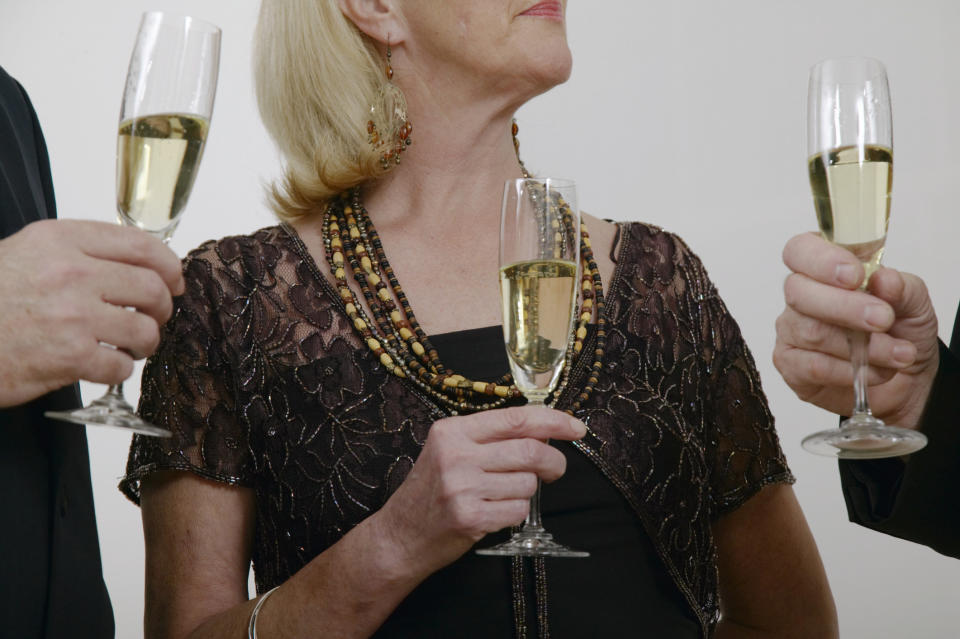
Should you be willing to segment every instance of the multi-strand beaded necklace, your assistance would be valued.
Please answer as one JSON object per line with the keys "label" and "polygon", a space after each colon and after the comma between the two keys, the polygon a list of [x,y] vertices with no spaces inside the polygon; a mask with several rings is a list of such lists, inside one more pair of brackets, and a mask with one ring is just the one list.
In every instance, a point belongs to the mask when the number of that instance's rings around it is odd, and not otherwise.
{"label": "multi-strand beaded necklace", "polygon": [[[469,380],[445,368],[428,337],[421,328],[386,256],[379,236],[360,200],[360,191],[359,187],[340,195],[327,206],[323,226],[325,253],[348,316],[354,328],[389,373],[408,379],[436,400],[452,414],[496,408],[521,395],[509,373],[493,383]],[[597,338],[593,362],[586,384],[567,411],[572,414],[580,408],[597,382],[605,343],[604,301],[601,280],[585,224],[580,222],[580,247],[582,271],[581,301],[560,384],[552,396],[558,398],[568,379],[573,359],[582,351],[588,325],[596,316]],[[348,270],[352,273],[373,316],[372,321],[348,282]],[[558,225],[570,224],[569,208],[560,203]]]}

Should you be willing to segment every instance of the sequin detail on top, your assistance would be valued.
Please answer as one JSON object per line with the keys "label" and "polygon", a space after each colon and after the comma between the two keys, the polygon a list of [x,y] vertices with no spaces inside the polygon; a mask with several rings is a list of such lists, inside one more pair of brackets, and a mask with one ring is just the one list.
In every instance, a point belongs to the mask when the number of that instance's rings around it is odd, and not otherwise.
{"label": "sequin detail on top", "polygon": [[[252,487],[257,494],[253,557],[258,591],[263,592],[281,583],[381,506],[409,473],[433,422],[445,413],[410,382],[390,374],[354,332],[337,292],[321,274],[292,229],[280,226],[204,244],[183,261],[187,287],[163,333],[162,345],[144,369],[140,411],[145,418],[174,432],[170,440],[135,436],[121,490],[137,502],[140,479],[160,469],[182,469],[219,481]],[[607,342],[600,371],[592,372],[593,332],[574,364],[558,409],[571,406],[590,376],[596,376],[595,390],[576,413],[590,428],[579,447],[621,491],[650,536],[665,567],[700,620],[705,638],[711,635],[718,616],[716,548],[710,527],[716,518],[740,505],[767,484],[791,481],[751,354],[699,260],[677,236],[637,222],[621,225],[616,269],[606,296]]]}

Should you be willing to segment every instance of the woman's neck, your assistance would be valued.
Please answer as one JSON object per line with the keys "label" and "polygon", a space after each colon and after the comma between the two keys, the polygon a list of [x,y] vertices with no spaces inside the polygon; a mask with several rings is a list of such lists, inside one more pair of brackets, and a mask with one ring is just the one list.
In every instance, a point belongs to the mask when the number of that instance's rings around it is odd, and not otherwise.
{"label": "woman's neck", "polygon": [[365,187],[363,197],[376,225],[384,230],[397,224],[409,229],[425,226],[436,228],[468,219],[474,220],[498,218],[504,180],[521,177],[521,169],[516,157],[510,132],[511,122],[509,117],[501,117],[478,124],[462,117],[455,121],[427,117],[420,126],[413,120],[413,143],[404,153],[399,164],[384,178]]}
{"label": "woman's neck", "polygon": [[404,93],[412,126],[412,144],[403,153],[400,164],[394,167],[386,177],[364,187],[363,197],[372,219],[381,231],[388,231],[393,225],[410,231],[430,228],[433,233],[470,223],[478,230],[497,227],[504,180],[521,177],[521,169],[515,154],[511,133],[511,118],[527,96],[517,95],[515,91],[479,90],[477,86],[454,74],[423,76],[414,71],[419,65],[404,65],[403,53],[395,53],[395,80]]}

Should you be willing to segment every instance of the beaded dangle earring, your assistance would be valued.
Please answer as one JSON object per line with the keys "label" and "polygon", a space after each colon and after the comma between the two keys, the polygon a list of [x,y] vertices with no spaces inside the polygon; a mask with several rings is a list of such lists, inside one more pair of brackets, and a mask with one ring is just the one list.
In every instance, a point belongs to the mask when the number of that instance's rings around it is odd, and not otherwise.
{"label": "beaded dangle earring", "polygon": [[[392,112],[394,122],[402,122],[390,136],[380,134],[373,119],[368,120],[367,129],[369,143],[377,150],[383,148],[380,159],[381,167],[385,170],[389,168],[391,163],[400,164],[400,154],[412,143],[412,125],[406,116],[405,102],[398,87],[392,83],[394,72],[392,66],[392,50],[388,38],[386,50],[386,63],[385,70],[386,82],[381,91],[381,104],[386,113]],[[371,116],[376,114],[377,106],[371,106]]]}
{"label": "beaded dangle earring", "polygon": [[520,156],[519,149],[518,130],[518,125],[516,119],[513,117],[511,129],[512,138],[517,160],[520,166],[523,177],[530,179],[531,175],[526,168]]}

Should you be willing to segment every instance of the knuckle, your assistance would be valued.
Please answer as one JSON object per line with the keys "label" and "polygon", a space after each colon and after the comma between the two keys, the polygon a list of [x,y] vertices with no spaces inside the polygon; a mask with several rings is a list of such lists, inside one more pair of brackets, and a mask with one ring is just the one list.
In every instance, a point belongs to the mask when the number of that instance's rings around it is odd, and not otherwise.
{"label": "knuckle", "polygon": [[787,311],[785,310],[776,318],[775,323],[775,331],[778,337],[785,336],[788,331],[790,324],[787,315]]}
{"label": "knuckle", "polygon": [[536,491],[537,487],[538,479],[537,475],[533,473],[524,473],[520,481],[520,494],[525,497],[528,498],[532,497]]}
{"label": "knuckle", "polygon": [[431,437],[440,438],[448,436],[449,432],[450,432],[452,419],[448,417],[435,421],[431,427],[429,435]]}
{"label": "knuckle", "polygon": [[793,247],[796,242],[796,237],[791,237],[784,246],[781,252],[781,259],[784,264],[789,267],[791,262],[791,258]]}
{"label": "knuckle", "polygon": [[516,525],[522,523],[526,518],[529,513],[529,503],[522,500],[516,500],[511,503],[509,510],[509,516],[508,525]]}
{"label": "knuckle", "polygon": [[454,480],[450,473],[443,473],[439,479],[439,485],[437,491],[438,497],[442,503],[455,508],[459,502],[459,498],[462,492],[459,485]]}
{"label": "knuckle", "polygon": [[433,447],[437,451],[440,461],[445,464],[450,464],[457,460],[452,458],[456,455],[456,451],[459,446],[458,441],[461,437],[461,430],[452,418],[446,418],[433,424],[428,434],[428,443],[432,443]]}
{"label": "knuckle", "polygon": [[157,311],[157,318],[161,324],[164,324],[173,316],[174,306],[172,298],[168,295],[161,298],[161,304]]}
{"label": "knuckle", "polygon": [[448,436],[449,428],[449,418],[445,418],[437,421],[432,424],[429,430],[427,438],[427,444],[433,444],[433,446],[441,446]]}
{"label": "knuckle", "polygon": [[81,307],[75,300],[68,298],[64,298],[50,309],[50,315],[53,321],[63,327],[75,326],[86,318]]}
{"label": "knuckle", "polygon": [[523,467],[530,467],[536,464],[540,458],[540,443],[531,439],[524,439],[519,442],[518,446],[520,459]]}
{"label": "knuckle", "polygon": [[101,352],[92,354],[91,358],[87,360],[87,366],[79,373],[81,378],[99,383],[112,384],[119,384],[128,378],[133,373],[133,359],[121,351],[102,346],[98,346]]}
{"label": "knuckle", "polygon": [[829,328],[821,322],[809,318],[805,318],[798,321],[795,329],[803,344],[815,348],[822,347],[827,343],[829,334]]}
{"label": "knuckle", "polygon": [[807,359],[802,369],[806,379],[812,381],[821,382],[827,378],[829,374],[829,366],[821,357],[812,357]]}
{"label": "knuckle", "polygon": [[158,274],[153,271],[146,271],[139,285],[141,289],[149,299],[158,305],[170,304],[170,294],[166,285]]}
{"label": "knuckle", "polygon": [[800,282],[799,276],[794,273],[792,273],[785,278],[783,289],[785,302],[788,307],[794,308],[797,304],[799,293],[798,289]]}
{"label": "knuckle", "polygon": [[460,533],[469,535],[474,533],[479,526],[479,518],[476,510],[469,507],[463,502],[459,500],[450,504],[449,508],[451,525],[454,530]]}
{"label": "knuckle", "polygon": [[797,397],[804,402],[811,402],[817,394],[819,388],[817,387],[806,385],[791,386],[791,387]]}
{"label": "knuckle", "polygon": [[155,249],[155,245],[158,241],[147,233],[135,228],[127,226],[118,226],[117,229],[123,235],[122,240],[132,251],[139,255],[146,255],[152,253]]}
{"label": "knuckle", "polygon": [[138,320],[136,324],[134,337],[139,351],[146,356],[153,353],[159,344],[160,340],[160,334],[159,325],[151,318],[140,315],[138,315]]}
{"label": "knuckle", "polygon": [[132,375],[134,366],[133,358],[117,350],[118,357],[115,358],[116,364],[112,367],[111,374],[112,379],[110,383],[115,384],[121,383]]}
{"label": "knuckle", "polygon": [[525,411],[520,407],[511,407],[503,410],[501,413],[504,425],[509,432],[517,432],[521,430],[525,422]]}
{"label": "knuckle", "polygon": [[556,472],[556,476],[559,477],[565,474],[567,467],[567,459],[565,455],[551,446],[550,450],[554,452],[554,464]]}
{"label": "knuckle", "polygon": [[24,227],[21,232],[23,237],[31,242],[39,240],[43,238],[51,238],[57,235],[59,230],[64,225],[64,221],[48,220],[40,220],[32,223]]}
{"label": "knuckle", "polygon": [[804,371],[800,366],[801,360],[791,355],[792,350],[778,343],[774,350],[772,359],[775,367],[787,385],[796,392],[797,388],[802,384],[802,378]]}
{"label": "knuckle", "polygon": [[96,354],[96,350],[101,347],[93,341],[78,339],[71,339],[66,341],[67,346],[61,352],[60,360],[64,369],[70,376],[74,380],[82,377],[86,377],[91,374],[90,368]]}
{"label": "knuckle", "polygon": [[[457,459],[451,454],[441,447],[435,456],[435,466],[440,477],[443,478],[456,471],[458,464]],[[447,494],[448,488],[445,483],[441,489],[441,494]]]}
{"label": "knuckle", "polygon": [[48,286],[54,289],[71,289],[75,287],[90,275],[90,271],[84,263],[80,260],[63,260],[60,259],[49,262],[43,269],[43,279]]}
{"label": "knuckle", "polygon": [[778,340],[773,350],[771,359],[774,366],[781,376],[786,377],[785,372],[787,369],[784,354],[784,348],[781,342]]}

